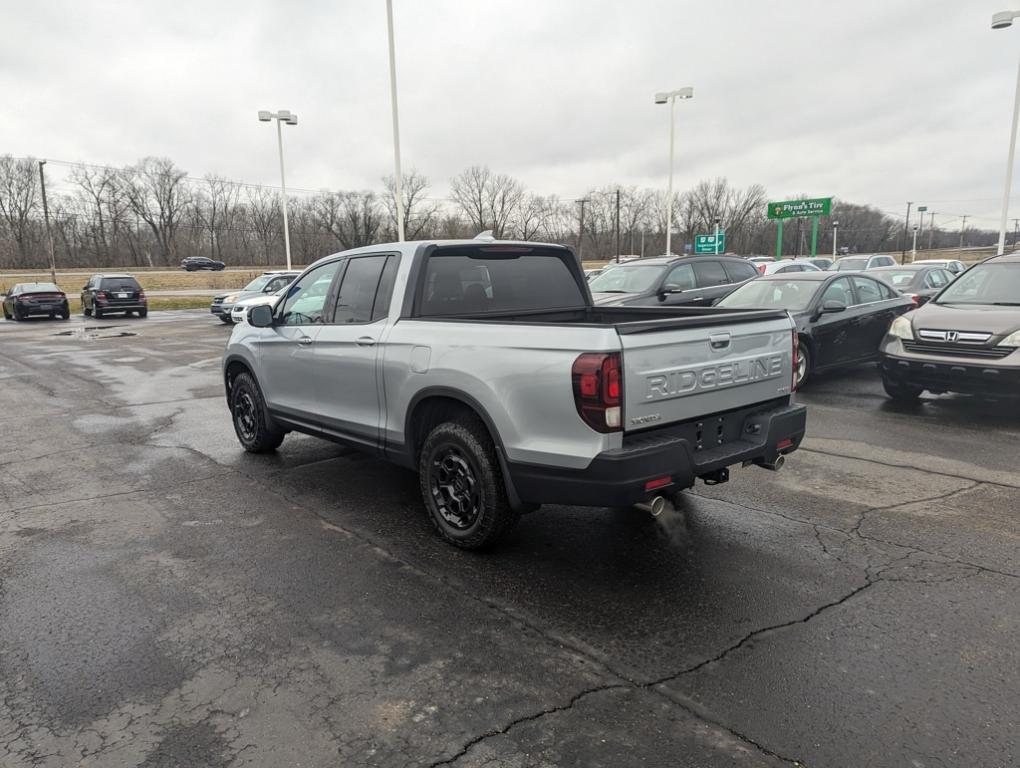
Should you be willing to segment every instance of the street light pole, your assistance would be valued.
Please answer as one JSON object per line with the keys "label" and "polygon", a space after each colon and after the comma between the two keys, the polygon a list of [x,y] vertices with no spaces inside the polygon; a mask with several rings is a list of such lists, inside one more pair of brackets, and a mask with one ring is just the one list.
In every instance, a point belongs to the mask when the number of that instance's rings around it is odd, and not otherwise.
{"label": "street light pole", "polygon": [[387,15],[391,102],[393,139],[394,149],[395,187],[398,241],[403,242],[405,238],[404,219],[404,203],[402,195],[402,177],[399,132],[399,125],[397,91],[392,0],[386,0]]}
{"label": "street light pole", "polygon": [[832,222],[833,230],[833,246],[832,255],[835,260],[837,253],[837,237],[839,222],[835,220]]}
{"label": "street light pole", "polygon": [[916,224],[913,228],[913,233],[912,256],[911,260],[912,264],[916,259],[917,249],[917,243],[918,227]]}
{"label": "street light pole", "polygon": [[56,284],[55,265],[55,250],[48,211],[44,170],[43,168],[47,161],[45,160],[38,161],[40,178],[42,200],[43,204],[45,225],[47,236],[52,283]]}
{"label": "street light pole", "polygon": [[258,120],[265,123],[276,119],[278,132],[278,148],[282,193],[281,204],[283,217],[286,261],[287,270],[291,270],[292,266],[289,233],[288,208],[288,199],[285,181],[285,171],[282,138],[282,124],[297,125],[298,121],[297,115],[285,110],[281,110],[275,113],[261,109],[258,113]]}
{"label": "street light pole", "polygon": [[[1003,255],[1005,247],[1005,238],[1008,215],[1009,201],[1012,183],[1016,137],[1020,112],[1020,63],[1018,63],[1017,79],[1015,90],[1005,183],[1004,187],[997,255]],[[1013,20],[1020,15],[1019,11],[1004,11],[993,14],[991,23],[992,29],[1003,29],[1012,26]]]}
{"label": "street light pole", "polygon": [[715,251],[715,255],[719,255],[719,242],[720,226],[721,220],[717,217],[714,221],[714,235]]}
{"label": "street light pole", "polygon": [[694,94],[692,87],[686,87],[670,92],[660,92],[655,95],[655,104],[662,104],[669,103],[670,107],[669,144],[669,170],[666,203],[667,210],[666,233],[666,256],[671,255],[671,243],[673,192],[674,147],[675,125],[675,110],[677,98],[684,99],[692,99]]}
{"label": "street light pole", "polygon": [[935,221],[934,223],[935,212],[933,211],[929,213],[929,231],[928,246],[928,250],[932,250],[933,235],[935,230]]}

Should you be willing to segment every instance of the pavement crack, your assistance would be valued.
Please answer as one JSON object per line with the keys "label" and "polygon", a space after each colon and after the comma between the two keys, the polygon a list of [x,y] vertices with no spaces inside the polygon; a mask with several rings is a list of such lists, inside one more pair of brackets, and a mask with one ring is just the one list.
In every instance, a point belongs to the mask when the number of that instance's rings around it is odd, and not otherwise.
{"label": "pavement crack", "polygon": [[799,450],[809,453],[813,453],[831,457],[847,459],[870,463],[894,469],[905,469],[950,478],[1012,489],[1020,489],[1020,484],[1014,484],[978,478],[970,476],[923,467],[905,463],[895,462],[826,450],[801,446]]}
{"label": "pavement crack", "polygon": [[436,768],[440,766],[451,765],[467,754],[473,748],[487,739],[506,734],[520,725],[538,720],[546,716],[570,710],[581,700],[591,695],[611,690],[628,690],[636,686],[623,684],[609,684],[585,689],[575,694],[564,704],[545,708],[536,712],[518,717],[501,727],[489,730],[472,738],[467,742],[452,756],[430,763],[428,768]]}

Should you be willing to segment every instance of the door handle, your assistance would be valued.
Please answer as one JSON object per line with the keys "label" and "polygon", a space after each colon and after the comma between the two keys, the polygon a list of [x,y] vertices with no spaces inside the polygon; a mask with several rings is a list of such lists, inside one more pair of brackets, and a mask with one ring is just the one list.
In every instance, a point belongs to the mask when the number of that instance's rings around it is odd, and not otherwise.
{"label": "door handle", "polygon": [[364,347],[370,347],[375,345],[376,341],[374,338],[366,336],[360,337],[356,340],[356,345]]}
{"label": "door handle", "polygon": [[303,336],[298,339],[298,343],[302,346],[308,346],[313,343],[313,339],[307,336]]}

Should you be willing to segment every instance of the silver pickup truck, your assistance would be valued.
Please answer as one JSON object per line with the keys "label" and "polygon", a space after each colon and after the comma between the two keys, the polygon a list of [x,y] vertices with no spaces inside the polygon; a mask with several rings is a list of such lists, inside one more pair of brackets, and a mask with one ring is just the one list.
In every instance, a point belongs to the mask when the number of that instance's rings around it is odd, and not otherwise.
{"label": "silver pickup truck", "polygon": [[730,310],[707,307],[595,307],[580,264],[569,247],[478,239],[377,245],[330,255],[303,271],[276,306],[255,306],[234,330],[222,359],[226,394],[237,437],[247,452],[276,450],[287,432],[296,431],[362,448],[419,473],[422,497],[437,532],[455,545],[472,549],[493,543],[511,528],[521,513],[547,503],[608,507],[641,504],[660,510],[663,499],[693,485],[697,477],[710,483],[725,482],[734,463],[777,469],[805,435],[805,408],[791,402],[798,337],[788,313],[775,310]]}

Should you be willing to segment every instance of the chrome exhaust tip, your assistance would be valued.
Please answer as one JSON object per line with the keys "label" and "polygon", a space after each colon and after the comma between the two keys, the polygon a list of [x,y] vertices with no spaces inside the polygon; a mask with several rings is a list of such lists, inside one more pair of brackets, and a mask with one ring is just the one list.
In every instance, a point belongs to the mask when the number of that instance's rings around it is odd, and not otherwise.
{"label": "chrome exhaust tip", "polygon": [[771,471],[779,471],[785,464],[785,456],[779,455],[773,463],[766,462],[762,462],[758,465]]}
{"label": "chrome exhaust tip", "polygon": [[636,508],[648,513],[653,517],[657,517],[662,514],[666,507],[666,499],[661,496],[655,496],[647,502],[640,503],[635,505]]}

